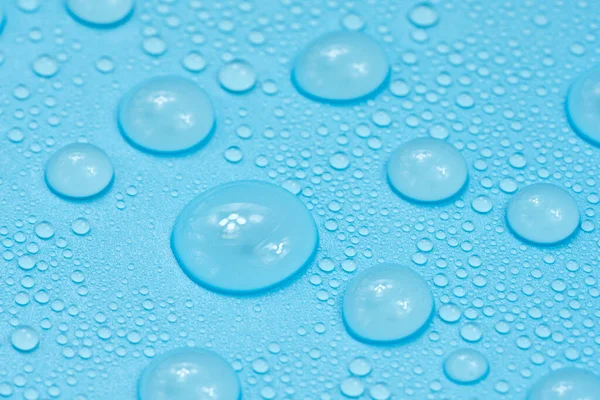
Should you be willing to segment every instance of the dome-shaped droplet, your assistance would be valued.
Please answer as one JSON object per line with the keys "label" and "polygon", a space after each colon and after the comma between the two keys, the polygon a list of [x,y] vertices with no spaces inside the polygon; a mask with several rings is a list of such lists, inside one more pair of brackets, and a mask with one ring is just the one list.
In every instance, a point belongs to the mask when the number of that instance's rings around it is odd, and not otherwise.
{"label": "dome-shaped droplet", "polygon": [[390,185],[397,193],[411,200],[419,202],[437,202],[447,200],[454,196],[465,186],[468,176],[467,164],[458,150],[448,143],[439,139],[427,138],[421,138],[412,140],[400,146],[391,156],[387,165],[387,174]]}
{"label": "dome-shaped droplet", "polygon": [[34,350],[38,346],[39,342],[39,336],[36,330],[29,326],[18,326],[12,333],[11,336],[11,342],[14,348],[20,351],[25,352],[29,352]]}
{"label": "dome-shaped droplet", "polygon": [[423,328],[433,312],[433,297],[427,283],[420,275],[410,268],[394,264],[381,264],[370,268],[363,272],[351,281],[346,290],[343,302],[343,316],[347,327],[351,334],[361,340],[369,342],[387,342],[401,340],[413,335]]}
{"label": "dome-shaped droplet", "polygon": [[477,383],[478,382],[485,378],[489,371],[489,364],[486,358],[478,351],[466,348],[457,350],[448,356],[444,363],[444,372],[449,379],[456,383],[465,385]]}
{"label": "dome-shaped droplet", "polygon": [[112,164],[106,153],[94,145],[82,143],[75,143],[63,147],[53,154],[46,166],[45,176],[48,187],[55,193],[64,197],[78,199],[87,198],[98,195],[108,187],[113,179],[114,172]]}
{"label": "dome-shaped droplet", "polygon": [[216,353],[198,348],[180,348],[166,353],[155,358],[143,371],[138,381],[138,392],[139,400],[198,400],[202,399],[211,400],[239,400],[241,393],[240,384],[235,372],[229,363]]}
{"label": "dome-shaped droplet", "polygon": [[409,10],[407,15],[410,22],[416,26],[420,28],[428,28],[436,25],[439,19],[437,12],[432,4],[428,3],[418,3]]}
{"label": "dome-shaped droplet", "polygon": [[135,0],[66,0],[66,5],[68,10],[73,17],[80,22],[86,24],[99,27],[108,27],[120,24],[126,20],[132,13],[134,8]]}
{"label": "dome-shaped droplet", "polygon": [[245,92],[253,88],[256,82],[256,74],[252,65],[245,61],[241,60],[235,60],[225,65],[220,69],[218,78],[222,87],[229,91],[237,93]]}
{"label": "dome-shaped droplet", "polygon": [[530,242],[541,244],[553,244],[566,239],[573,234],[579,225],[580,216],[577,204],[573,197],[565,190],[555,185],[544,183],[538,183],[526,187],[518,191],[510,201],[506,213],[508,225],[516,235]]}
{"label": "dome-shaped droplet", "polygon": [[369,95],[381,86],[388,76],[389,68],[388,59],[381,46],[369,36],[363,33],[348,31],[341,31],[326,34],[318,38],[307,46],[296,59],[292,74],[293,80],[299,91],[308,96],[322,100],[337,101],[345,101],[358,99]]}
{"label": "dome-shaped droplet", "polygon": [[572,127],[578,135],[589,141],[595,145],[600,147],[600,66],[595,68],[580,75],[573,83],[568,93],[566,105],[567,116]]}
{"label": "dome-shaped droplet", "polygon": [[595,400],[600,399],[600,377],[590,371],[583,369],[571,367],[567,367],[550,372],[538,379],[530,390],[527,400]]}
{"label": "dome-shaped droplet", "polygon": [[124,96],[120,103],[118,115],[121,131],[125,138],[135,146],[147,152],[162,153],[174,153],[186,151],[204,144],[212,132],[215,122],[214,110],[210,99],[205,92],[193,82],[184,78],[168,76],[150,79],[137,86]]}
{"label": "dome-shaped droplet", "polygon": [[317,243],[317,230],[311,214],[297,197],[281,187],[268,183],[256,181],[240,181],[222,185],[205,192],[188,204],[178,216],[172,233],[172,249],[182,269],[196,282],[214,290],[235,293],[244,293],[260,291],[274,286],[294,275],[313,257]]}

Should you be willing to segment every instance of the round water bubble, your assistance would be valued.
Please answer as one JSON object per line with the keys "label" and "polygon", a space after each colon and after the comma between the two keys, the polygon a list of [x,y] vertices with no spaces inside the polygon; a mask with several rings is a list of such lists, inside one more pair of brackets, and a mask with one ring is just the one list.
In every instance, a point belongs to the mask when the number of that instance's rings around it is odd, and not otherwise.
{"label": "round water bubble", "polygon": [[193,82],[183,78],[171,76],[150,79],[137,86],[125,95],[121,101],[118,112],[119,124],[123,135],[133,145],[147,152],[172,154],[189,150],[202,145],[207,141],[213,129],[215,122],[215,116],[212,102],[205,92]]}
{"label": "round water bubble", "polygon": [[241,395],[240,383],[235,372],[229,363],[216,353],[198,348],[179,348],[161,355],[154,359],[143,371],[138,381],[138,392],[139,400],[165,400],[169,399],[186,400],[239,400]]}
{"label": "round water bubble", "polygon": [[242,60],[236,60],[227,64],[220,69],[218,77],[220,83],[222,87],[231,92],[240,93],[248,91],[254,87],[257,78],[253,66],[247,62]]}
{"label": "round water bubble", "polygon": [[567,97],[566,108],[567,116],[572,127],[577,134],[597,146],[600,146],[600,67],[596,67],[591,70],[583,74],[576,78],[571,87]]}
{"label": "round water bubble", "polygon": [[205,192],[188,204],[179,215],[174,226],[172,236],[172,249],[182,269],[196,282],[211,289],[231,293],[245,293],[261,291],[274,286],[289,278],[300,270],[314,255],[317,244],[317,230],[311,214],[297,197],[281,187],[266,182],[252,181],[240,181],[222,185]]}
{"label": "round water bubble", "polygon": [[12,332],[11,337],[11,343],[15,349],[24,352],[29,352],[34,350],[39,344],[39,336],[36,330],[29,326],[19,326]]}
{"label": "round water bubble", "polygon": [[593,400],[600,399],[600,377],[597,375],[587,370],[573,367],[567,367],[550,372],[539,379],[532,387],[528,395],[527,400]]}
{"label": "round water bubble", "polygon": [[66,5],[69,12],[75,19],[82,23],[99,27],[108,27],[117,25],[125,21],[132,13],[134,8],[135,0],[66,0]]}
{"label": "round water bubble", "polygon": [[387,173],[389,184],[399,194],[411,200],[419,202],[438,202],[447,200],[456,195],[466,184],[468,177],[468,171],[466,162],[458,150],[448,143],[442,140],[431,138],[422,138],[412,140],[400,146],[391,156],[387,165]]}
{"label": "round water bubble", "polygon": [[567,191],[555,185],[544,183],[538,183],[526,187],[518,191],[511,200],[507,208],[506,215],[508,225],[516,235],[530,242],[541,244],[552,244],[565,240],[575,232],[579,225],[580,217],[577,203]]}
{"label": "round water bubble", "polygon": [[437,24],[439,19],[437,12],[434,8],[432,4],[428,3],[419,3],[412,7],[409,11],[407,16],[410,22],[416,26],[420,28],[429,28]]}
{"label": "round water bubble", "polygon": [[354,100],[367,96],[379,88],[387,78],[389,71],[389,62],[381,46],[369,36],[363,33],[350,31],[340,31],[326,34],[318,38],[307,46],[296,59],[292,73],[292,78],[299,91],[309,97],[313,97],[321,100],[338,101],[345,101]]}
{"label": "round water bubble", "polygon": [[46,166],[45,177],[47,185],[54,193],[67,198],[82,199],[98,195],[108,188],[113,179],[114,173],[112,164],[106,153],[94,145],[82,143],[75,143],[63,147],[53,154]]}
{"label": "round water bubble", "polygon": [[415,334],[425,326],[433,311],[433,297],[427,283],[420,275],[410,268],[401,265],[391,264],[381,264],[370,268],[363,272],[350,282],[343,300],[343,317],[346,325],[351,334],[362,341],[373,342],[388,342],[402,340]]}
{"label": "round water bubble", "polygon": [[477,383],[486,377],[489,371],[489,364],[485,356],[478,351],[466,348],[457,350],[448,356],[444,363],[444,371],[448,379],[458,384],[468,385]]}

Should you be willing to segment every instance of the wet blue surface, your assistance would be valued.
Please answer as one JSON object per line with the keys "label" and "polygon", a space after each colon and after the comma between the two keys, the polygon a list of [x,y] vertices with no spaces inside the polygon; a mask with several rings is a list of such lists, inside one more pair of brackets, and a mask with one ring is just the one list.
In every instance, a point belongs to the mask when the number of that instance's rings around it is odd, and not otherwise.
{"label": "wet blue surface", "polygon": [[[0,23],[0,285],[0,399],[136,399],[143,370],[171,350],[193,347],[211,351],[235,371],[244,399],[500,399],[571,399],[565,389],[597,397],[600,340],[599,237],[596,230],[599,195],[600,149],[593,137],[599,114],[591,72],[600,65],[598,2],[529,0],[521,2],[457,1],[257,1],[139,0],[120,9],[84,15],[61,1],[13,0],[3,2]],[[295,274],[251,295],[219,291],[185,274],[172,251],[171,238],[176,218],[193,200],[224,183],[257,179],[282,188],[315,219],[318,241],[314,257]],[[358,276],[385,262],[413,269],[427,285],[433,298],[433,316],[408,340],[379,343],[353,336],[344,320],[343,299]],[[447,142],[467,162],[467,184],[447,200],[428,205],[401,195],[389,185],[387,165],[395,150],[414,139],[430,137]],[[154,129],[165,134],[151,150],[119,129],[119,108],[131,88],[160,76],[177,76],[200,88],[213,108],[214,122],[181,148],[181,127],[168,118],[190,122],[208,108],[177,107],[162,115],[152,106],[138,108],[135,117],[143,135]],[[90,143],[106,153],[115,175],[103,191],[84,199],[65,198],[47,186],[46,169],[54,154],[72,143]],[[533,184],[551,184],[573,199],[548,208],[555,220],[522,218],[527,230],[509,224],[508,205]],[[333,46],[346,55],[328,66],[317,54],[300,82],[293,72],[311,44],[336,31],[367,36],[374,45]],[[467,386],[463,382],[478,374],[449,377],[447,360],[458,350],[477,350],[490,368]],[[276,220],[281,232],[301,234],[294,224],[297,215]],[[83,189],[92,182],[89,177],[73,189]],[[484,362],[474,358],[479,375]],[[441,188],[431,183],[430,196]],[[187,106],[198,102],[181,96]],[[76,173],[67,167],[61,177]]]}

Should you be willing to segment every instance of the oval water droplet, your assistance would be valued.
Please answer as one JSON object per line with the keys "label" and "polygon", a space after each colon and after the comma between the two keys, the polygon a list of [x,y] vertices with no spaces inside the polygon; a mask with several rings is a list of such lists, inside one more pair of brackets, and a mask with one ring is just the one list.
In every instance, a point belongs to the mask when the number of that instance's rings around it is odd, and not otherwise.
{"label": "oval water droplet", "polygon": [[172,233],[172,249],[182,269],[196,282],[214,290],[232,293],[245,293],[261,291],[279,284],[300,271],[313,256],[317,245],[317,230],[311,214],[297,197],[281,187],[268,183],[256,181],[240,181],[222,185],[205,192],[188,204],[178,216]]}
{"label": "oval water droplet", "polygon": [[449,379],[456,383],[465,385],[470,384],[474,384],[484,379],[489,371],[489,364],[486,358],[478,351],[466,348],[457,350],[448,356],[444,363],[444,371],[448,378]]}
{"label": "oval water droplet", "polygon": [[144,370],[139,378],[138,387],[139,400],[155,400],[174,399],[187,400],[204,399],[239,400],[241,393],[240,385],[237,375],[229,363],[216,353],[198,348],[180,348],[168,352],[155,358]]}
{"label": "oval water droplet", "polygon": [[219,72],[219,81],[222,87],[231,92],[238,93],[246,92],[253,88],[256,83],[256,74],[252,65],[245,61],[241,60],[235,60],[223,66]]}
{"label": "oval water droplet", "polygon": [[391,156],[387,165],[387,174],[389,183],[394,191],[407,199],[419,202],[436,202],[445,201],[457,195],[466,184],[468,176],[467,164],[458,150],[448,143],[439,139],[427,138],[421,138],[412,140],[400,146]]}
{"label": "oval water droplet", "polygon": [[524,240],[538,244],[552,244],[563,241],[572,235],[579,226],[580,216],[577,203],[567,191],[555,185],[544,183],[538,183],[526,187],[518,191],[511,200],[507,208],[506,215],[508,225],[515,234]]}
{"label": "oval water droplet", "polygon": [[56,194],[64,197],[78,199],[89,198],[100,194],[107,189],[113,180],[114,172],[112,164],[106,153],[94,145],[82,143],[75,143],[63,147],[53,154],[46,166],[45,176],[48,187]]}
{"label": "oval water droplet", "polygon": [[118,114],[120,128],[123,135],[131,144],[147,152],[171,154],[188,151],[201,146],[207,141],[213,129],[215,122],[215,116],[212,102],[205,92],[192,81],[180,77],[169,76],[150,79],[135,87],[123,97],[120,104]]}
{"label": "oval water droplet", "polygon": [[123,23],[133,12],[135,0],[66,0],[66,6],[71,15],[77,20],[82,23],[98,27],[110,27]]}
{"label": "oval water droplet", "polygon": [[39,336],[36,330],[29,326],[19,326],[12,332],[11,337],[11,342],[14,348],[22,352],[28,352],[32,351],[38,347],[39,343]]}
{"label": "oval water droplet", "polygon": [[392,264],[381,264],[372,267],[363,272],[351,281],[344,296],[343,305],[343,316],[346,325],[351,334],[362,341],[373,342],[389,342],[401,340],[414,335],[423,328],[431,316],[433,309],[433,297],[428,285],[420,275],[410,268],[404,266]]}
{"label": "oval water droplet", "polygon": [[432,4],[428,3],[419,3],[414,6],[409,10],[408,14],[408,18],[411,23],[420,28],[430,28],[438,23],[439,17],[435,9]]}
{"label": "oval water droplet", "polygon": [[387,57],[380,45],[370,37],[364,33],[348,31],[341,31],[326,34],[318,38],[307,46],[296,59],[292,73],[292,78],[298,90],[305,95],[321,100],[338,101],[356,100],[369,95],[378,89],[385,81],[389,72],[389,65]]}

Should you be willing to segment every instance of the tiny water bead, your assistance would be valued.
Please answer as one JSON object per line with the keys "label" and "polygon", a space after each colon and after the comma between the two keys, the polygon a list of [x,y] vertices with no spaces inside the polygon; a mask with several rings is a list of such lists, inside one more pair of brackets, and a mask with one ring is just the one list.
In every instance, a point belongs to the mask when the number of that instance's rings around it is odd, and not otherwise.
{"label": "tiny water bead", "polygon": [[584,73],[575,79],[570,89],[567,97],[566,108],[567,116],[574,131],[583,138],[597,146],[600,146],[600,67],[596,67],[591,70]]}
{"label": "tiny water bead", "polygon": [[448,378],[455,383],[465,385],[477,383],[486,377],[489,371],[489,364],[485,356],[480,353],[479,351],[465,348],[457,350],[448,356],[444,363],[444,372]]}
{"label": "tiny water bead", "polygon": [[138,381],[138,392],[139,400],[165,400],[169,399],[186,400],[212,399],[217,400],[239,400],[241,393],[240,383],[234,370],[229,363],[216,353],[198,348],[181,348],[170,351],[155,358],[143,371]]}
{"label": "tiny water bead", "polygon": [[526,187],[518,191],[511,200],[507,208],[506,215],[508,225],[516,235],[527,241],[544,245],[553,244],[565,240],[575,232],[579,225],[580,215],[576,201],[567,191],[555,185],[544,183],[538,183]]}
{"label": "tiny water bead", "polygon": [[458,150],[448,143],[442,140],[431,138],[418,138],[405,143],[392,153],[387,165],[387,175],[389,183],[396,192],[412,201],[423,202],[438,202],[448,200],[457,194],[466,184],[468,177],[468,171],[466,162]]}
{"label": "tiny water bead", "polygon": [[86,0],[66,0],[66,6],[71,15],[80,22],[93,26],[102,27],[108,27],[117,25],[123,22],[132,14],[136,0],[96,0],[92,1]]}
{"label": "tiny water bead", "polygon": [[63,147],[53,154],[46,166],[45,177],[47,185],[54,193],[67,198],[81,199],[95,196],[106,190],[113,180],[114,172],[111,161],[105,152],[94,145],[83,143],[75,143]]}
{"label": "tiny water bead", "polygon": [[436,25],[438,23],[439,17],[437,12],[431,3],[418,3],[411,8],[408,12],[407,17],[410,22],[414,25],[419,28],[429,28]]}
{"label": "tiny water bead", "polygon": [[262,291],[281,283],[300,271],[314,255],[318,240],[316,226],[310,212],[297,197],[285,189],[269,183],[257,181],[236,181],[208,190],[189,203],[177,217],[172,234],[172,249],[181,267],[192,280],[213,290],[231,293],[245,293]]}
{"label": "tiny water bead", "polygon": [[433,311],[433,296],[426,281],[412,269],[401,265],[391,264],[379,264],[368,269],[353,279],[347,287],[343,302],[343,317],[346,325],[351,334],[360,340],[368,342],[390,342],[402,340],[415,334],[425,326]]}
{"label": "tiny water bead", "polygon": [[220,83],[222,87],[231,92],[238,93],[246,92],[255,86],[257,77],[252,65],[245,61],[241,60],[235,60],[225,65],[220,69],[218,77]]}
{"label": "tiny water bead", "polygon": [[386,55],[380,45],[366,34],[353,31],[340,31],[326,34],[318,38],[308,45],[300,54],[295,61],[292,73],[292,78],[299,91],[307,96],[330,101],[346,101],[359,99],[372,93],[383,84],[389,74],[389,63]]}
{"label": "tiny water bead", "polygon": [[172,76],[167,76],[149,79],[134,88],[124,96],[120,103],[118,113],[119,124],[123,135],[133,145],[147,152],[169,154],[181,152],[200,146],[208,139],[215,125],[215,115],[212,103],[208,95],[193,82],[183,78]]}
{"label": "tiny water bead", "polygon": [[11,342],[14,348],[22,352],[30,352],[34,350],[39,344],[39,336],[36,330],[29,326],[19,326],[12,332],[11,337]]}
{"label": "tiny water bead", "polygon": [[548,373],[540,378],[533,386],[528,395],[527,400],[593,400],[600,399],[600,377],[592,372],[584,369],[572,367],[566,367]]}

